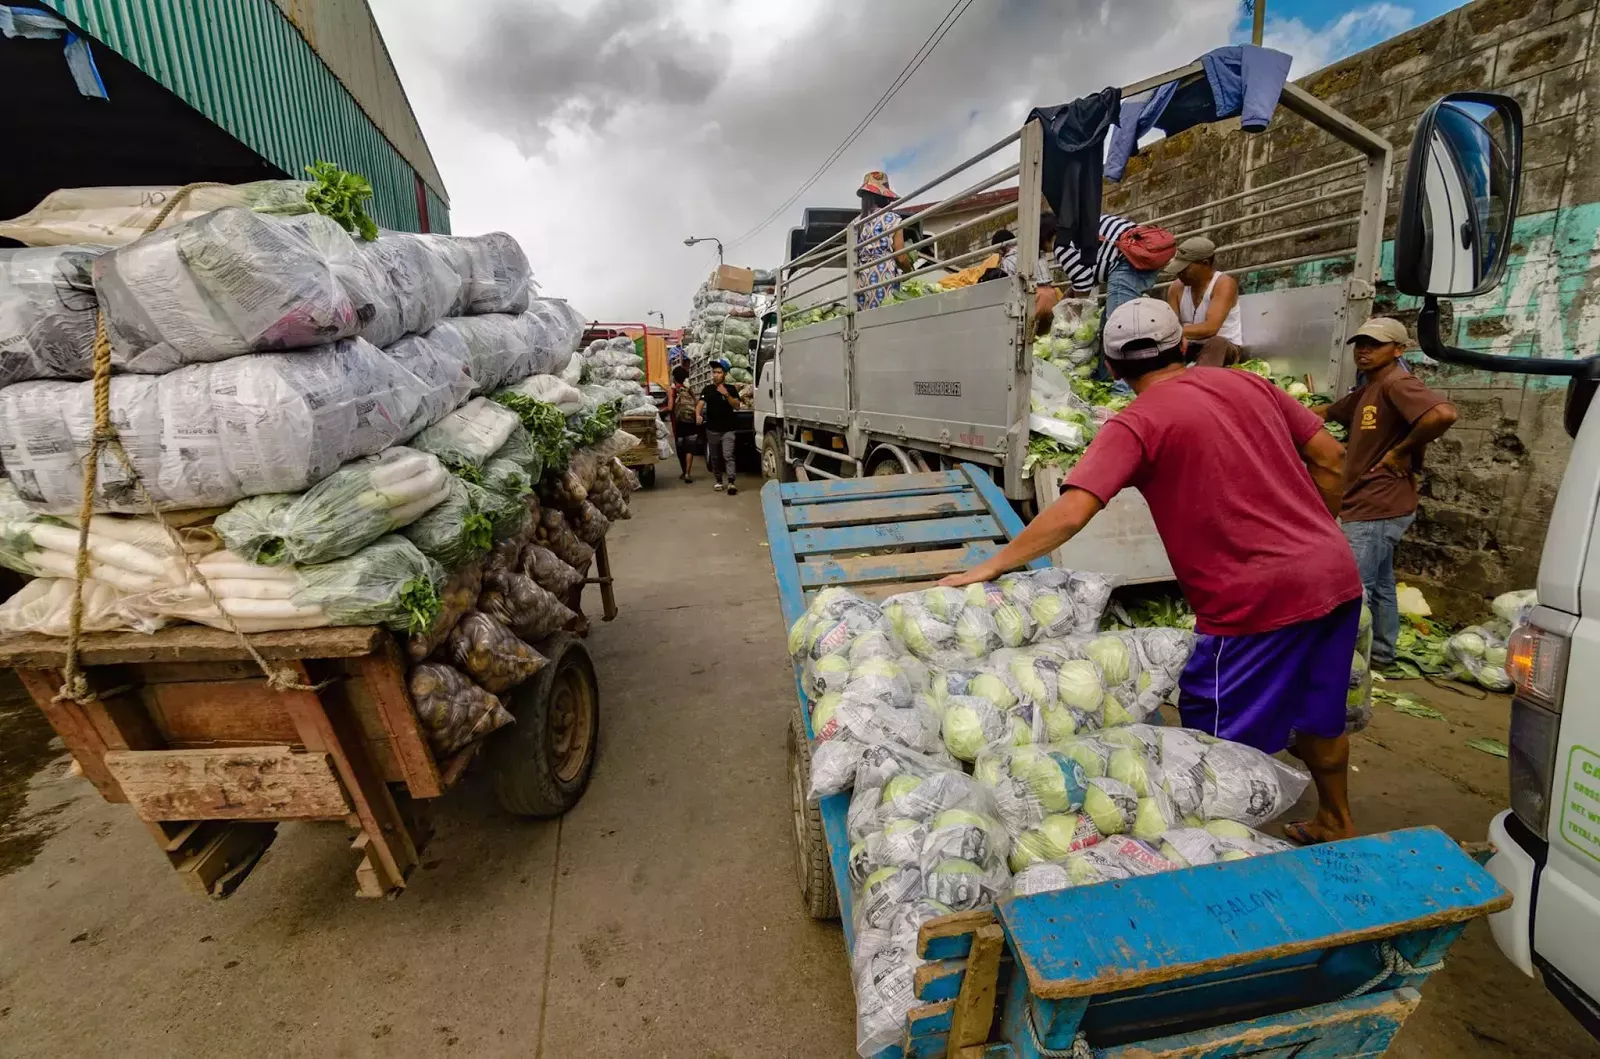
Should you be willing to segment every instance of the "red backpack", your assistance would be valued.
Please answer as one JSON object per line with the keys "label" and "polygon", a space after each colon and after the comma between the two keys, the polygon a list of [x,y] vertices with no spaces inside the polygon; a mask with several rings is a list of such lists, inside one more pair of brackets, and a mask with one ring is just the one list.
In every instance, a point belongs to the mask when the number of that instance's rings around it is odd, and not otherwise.
{"label": "red backpack", "polygon": [[1144,271],[1155,271],[1164,268],[1175,255],[1177,247],[1176,238],[1168,231],[1154,225],[1136,225],[1125,232],[1117,239],[1116,246],[1133,269]]}

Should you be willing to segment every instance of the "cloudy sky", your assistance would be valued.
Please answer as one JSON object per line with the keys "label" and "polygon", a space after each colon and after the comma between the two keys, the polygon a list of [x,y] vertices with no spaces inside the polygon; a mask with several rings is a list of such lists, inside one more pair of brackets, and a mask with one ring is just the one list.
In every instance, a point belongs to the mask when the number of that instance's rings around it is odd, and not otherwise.
{"label": "cloudy sky", "polygon": [[[686,235],[719,236],[730,263],[771,268],[805,205],[852,205],[862,172],[881,167],[906,191],[1013,130],[1027,111],[1168,69],[1249,33],[1239,0],[975,0],[907,84],[807,193],[763,229],[752,231],[810,177],[858,122],[951,8],[950,0],[478,0],[467,6],[430,0],[371,0],[371,5],[450,194],[453,230],[463,235],[503,228],[522,241],[546,293],[565,297],[590,318],[633,321],[658,308],[673,327],[684,322],[693,291],[716,260],[713,246],[683,247]],[[1453,7],[1448,0],[1268,0],[1267,43],[1292,53],[1296,78]]]}

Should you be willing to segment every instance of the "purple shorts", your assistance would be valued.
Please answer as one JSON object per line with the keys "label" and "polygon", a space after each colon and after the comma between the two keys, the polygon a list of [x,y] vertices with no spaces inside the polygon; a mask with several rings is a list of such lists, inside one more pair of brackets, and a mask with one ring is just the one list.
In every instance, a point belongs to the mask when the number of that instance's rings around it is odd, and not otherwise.
{"label": "purple shorts", "polygon": [[1356,646],[1361,602],[1359,598],[1340,605],[1325,616],[1264,633],[1232,636],[1197,634],[1193,652],[1180,679],[1179,709],[1184,726],[1275,754],[1289,745],[1292,732],[1331,738],[1345,733],[1347,696],[1352,659]]}

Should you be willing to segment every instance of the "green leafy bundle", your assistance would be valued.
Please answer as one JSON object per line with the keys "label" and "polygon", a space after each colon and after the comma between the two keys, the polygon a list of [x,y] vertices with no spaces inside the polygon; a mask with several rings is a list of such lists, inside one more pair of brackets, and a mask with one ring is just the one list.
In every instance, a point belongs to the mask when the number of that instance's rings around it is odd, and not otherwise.
{"label": "green leafy bundle", "polygon": [[367,213],[366,204],[372,197],[373,190],[369,181],[360,175],[342,170],[332,163],[320,160],[305,169],[315,183],[306,193],[306,200],[315,211],[337,222],[349,232],[367,241],[375,240],[379,235],[377,225]]}

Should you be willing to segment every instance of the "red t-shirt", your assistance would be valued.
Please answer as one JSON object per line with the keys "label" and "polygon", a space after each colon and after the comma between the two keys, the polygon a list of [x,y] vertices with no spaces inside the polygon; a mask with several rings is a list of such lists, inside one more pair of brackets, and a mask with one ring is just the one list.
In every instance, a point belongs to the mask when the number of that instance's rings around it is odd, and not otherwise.
{"label": "red t-shirt", "polygon": [[1292,397],[1253,373],[1227,368],[1192,367],[1178,377],[1155,384],[1102,428],[1066,482],[1107,502],[1124,487],[1136,487],[1145,497],[1183,593],[1197,614],[1197,631],[1219,635],[1253,635],[1320,617],[1363,593],[1353,553],[1310,477],[1298,450],[1324,425]]}

